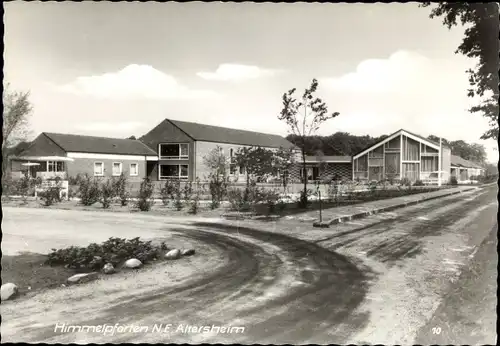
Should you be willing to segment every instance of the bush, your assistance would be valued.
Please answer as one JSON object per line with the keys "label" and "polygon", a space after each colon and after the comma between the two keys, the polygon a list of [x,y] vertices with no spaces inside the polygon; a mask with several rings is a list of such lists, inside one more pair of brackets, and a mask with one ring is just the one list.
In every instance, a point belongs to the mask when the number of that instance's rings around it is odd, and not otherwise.
{"label": "bush", "polygon": [[[193,193],[193,188],[192,183],[193,182],[189,181],[184,184],[182,191],[181,201],[176,198],[176,207],[180,210],[184,207],[184,203],[187,203],[192,199]],[[183,204],[182,201],[183,200],[184,202]],[[181,202],[181,203],[179,203],[177,202]]]}
{"label": "bush", "polygon": [[458,184],[458,182],[456,177],[455,176],[451,176],[449,180],[449,184],[453,186],[459,185]]}
{"label": "bush", "polygon": [[100,195],[100,191],[98,182],[95,178],[91,178],[88,174],[84,174],[79,181],[79,192],[81,205],[82,204],[86,206],[90,206],[94,204],[99,201]]}
{"label": "bush", "polygon": [[60,178],[56,178],[55,182],[55,186],[51,186],[46,190],[38,193],[38,195],[42,201],[43,201],[45,206],[50,206],[56,203],[58,203],[62,201],[62,196],[61,191],[62,189],[60,181]]}
{"label": "bush", "polygon": [[409,179],[405,177],[403,177],[400,181],[400,185],[403,186],[409,186],[407,187],[411,186],[411,182],[410,179]]}
{"label": "bush", "polygon": [[81,182],[84,177],[81,173],[79,173],[74,177],[70,176],[69,178],[68,176],[68,184],[71,185],[80,185]]}
{"label": "bush", "polygon": [[196,178],[195,186],[195,190],[193,194],[190,202],[190,206],[189,213],[192,214],[197,214],[199,210],[200,204],[200,196],[204,189],[204,187],[200,182],[198,178]]}
{"label": "bush", "polygon": [[279,198],[277,203],[276,208],[279,213],[283,213],[285,210],[287,206],[287,203],[284,202],[282,198]]}
{"label": "bush", "polygon": [[166,207],[168,205],[170,201],[174,201],[177,191],[178,190],[180,186],[179,187],[178,181],[168,180],[165,183],[164,187],[160,190],[160,195],[163,203]]}
{"label": "bush", "polygon": [[228,183],[227,178],[222,178],[218,177],[216,173],[211,173],[209,177],[209,189],[211,197],[211,209],[215,209],[219,207],[224,198],[228,195]]}
{"label": "bush", "polygon": [[149,211],[154,203],[153,196],[154,190],[154,186],[150,179],[145,177],[141,183],[138,197],[137,201],[135,205],[139,210],[144,211]]}
{"label": "bush", "polygon": [[93,243],[86,247],[79,247],[73,246],[59,250],[53,249],[48,255],[47,264],[52,266],[59,265],[66,265],[71,268],[78,269],[86,268],[90,270],[98,270],[102,268],[105,263],[112,263],[115,267],[130,258],[137,258],[144,264],[156,259],[161,258],[162,253],[168,250],[164,242],[157,246],[152,245],[150,241],[143,242],[138,238],[129,239],[115,238],[111,237],[102,244]]}
{"label": "bush", "polygon": [[416,182],[412,185],[415,186],[423,186],[425,185],[422,180],[416,180]]}
{"label": "bush", "polygon": [[309,198],[311,195],[312,197],[312,190],[308,188],[305,194],[303,190],[300,191],[300,196],[298,202],[298,208],[303,209],[307,208],[310,203]]}
{"label": "bush", "polygon": [[236,188],[232,188],[227,191],[228,202],[229,201],[231,210],[240,211],[246,211],[250,210],[250,204],[245,199],[245,195],[244,191],[241,190]]}
{"label": "bush", "polygon": [[115,197],[119,197],[118,198],[120,202],[121,206],[125,206],[129,204],[130,194],[127,190],[127,186],[128,182],[127,178],[124,173],[121,173],[119,177],[113,181],[113,188]]}
{"label": "bush", "polygon": [[183,209],[184,205],[182,200],[184,191],[180,186],[180,181],[176,181],[176,187],[174,193],[175,193],[174,198],[174,206],[177,211],[179,211]]}
{"label": "bush", "polygon": [[100,201],[104,209],[105,209],[109,208],[113,199],[116,195],[115,194],[115,188],[114,183],[110,180],[105,181],[101,186],[100,193]]}
{"label": "bush", "polygon": [[278,191],[274,190],[263,190],[259,192],[260,195],[256,202],[257,204],[259,200],[262,200],[266,204],[268,213],[273,213],[276,211],[276,207],[280,199],[280,195]]}
{"label": "bush", "polygon": [[29,196],[33,193],[34,193],[34,189],[36,185],[35,180],[29,176],[30,175],[26,172],[20,179],[15,182],[15,191],[21,196],[24,203],[27,203],[27,200]]}

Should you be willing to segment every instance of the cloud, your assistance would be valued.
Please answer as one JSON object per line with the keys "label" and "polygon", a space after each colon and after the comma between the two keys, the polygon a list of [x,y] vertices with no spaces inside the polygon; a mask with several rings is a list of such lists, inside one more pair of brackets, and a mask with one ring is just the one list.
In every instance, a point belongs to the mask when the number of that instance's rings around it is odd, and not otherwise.
{"label": "cloud", "polygon": [[265,77],[272,76],[280,72],[280,70],[266,69],[255,66],[248,65],[234,64],[222,64],[213,72],[198,72],[197,75],[202,78],[207,80],[230,81],[241,81],[260,78]]}
{"label": "cloud", "polygon": [[75,81],[56,88],[60,91],[80,95],[91,96],[101,98],[137,98],[160,99],[183,98],[204,98],[218,96],[215,92],[208,90],[192,90],[187,87],[182,85],[173,77],[158,70],[148,65],[143,65],[131,64],[119,71],[95,76],[88,76],[78,77]]}
{"label": "cloud", "polygon": [[416,53],[405,51],[398,51],[390,56],[388,59],[370,59],[362,61],[357,67],[356,71],[339,77],[329,78],[320,78],[320,83],[325,86],[333,89],[354,92],[369,92],[373,93],[390,92],[398,92],[408,88],[419,88],[424,84],[431,82],[421,77],[427,77],[432,67],[432,62],[426,57]]}
{"label": "cloud", "polygon": [[340,111],[340,116],[322,126],[321,133],[326,135],[339,131],[344,131],[359,135],[368,134],[374,136],[390,133],[402,128],[426,136],[432,134],[452,140],[462,139],[469,142],[481,143],[489,147],[495,145],[490,141],[480,141],[480,136],[488,127],[486,119],[478,114],[472,114],[467,110],[478,101],[467,97],[467,90],[469,86],[466,70],[476,62],[465,57],[455,56],[451,59],[434,59],[415,52],[407,51],[397,51],[386,59],[368,59],[359,63],[355,70],[344,75],[319,78],[319,94],[326,102],[330,111]]}

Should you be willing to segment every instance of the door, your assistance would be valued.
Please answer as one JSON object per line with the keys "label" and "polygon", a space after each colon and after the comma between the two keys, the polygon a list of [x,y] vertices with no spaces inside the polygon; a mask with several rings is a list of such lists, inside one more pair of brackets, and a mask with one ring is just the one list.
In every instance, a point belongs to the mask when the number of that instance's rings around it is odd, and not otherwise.
{"label": "door", "polygon": [[386,178],[390,179],[391,178],[395,178],[399,175],[400,171],[400,154],[398,153],[387,153],[386,151],[385,156],[385,170]]}

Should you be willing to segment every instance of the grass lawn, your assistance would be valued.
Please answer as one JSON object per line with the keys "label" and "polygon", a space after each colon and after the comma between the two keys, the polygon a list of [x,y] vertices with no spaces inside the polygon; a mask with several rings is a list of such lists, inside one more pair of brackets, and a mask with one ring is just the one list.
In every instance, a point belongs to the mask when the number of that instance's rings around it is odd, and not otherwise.
{"label": "grass lawn", "polygon": [[63,266],[52,267],[46,264],[47,255],[32,253],[21,253],[23,254],[12,256],[2,256],[1,263],[2,267],[1,276],[3,283],[11,282],[16,284],[19,290],[19,295],[23,295],[30,292],[34,292],[41,289],[57,287],[65,283],[68,278],[76,273],[74,270],[68,269]]}

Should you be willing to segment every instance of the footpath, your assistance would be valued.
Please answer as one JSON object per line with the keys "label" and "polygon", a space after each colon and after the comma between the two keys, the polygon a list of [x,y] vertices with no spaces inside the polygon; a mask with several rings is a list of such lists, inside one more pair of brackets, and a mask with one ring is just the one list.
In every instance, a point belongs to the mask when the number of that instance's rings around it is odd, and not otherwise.
{"label": "footpath", "polygon": [[369,202],[348,206],[325,209],[322,212],[322,221],[319,220],[319,211],[317,210],[301,214],[299,218],[305,221],[314,221],[314,227],[325,228],[335,224],[363,217],[382,212],[386,212],[431,200],[461,193],[485,187],[485,184],[479,187],[475,186],[460,186],[453,188],[436,191],[405,196]]}

